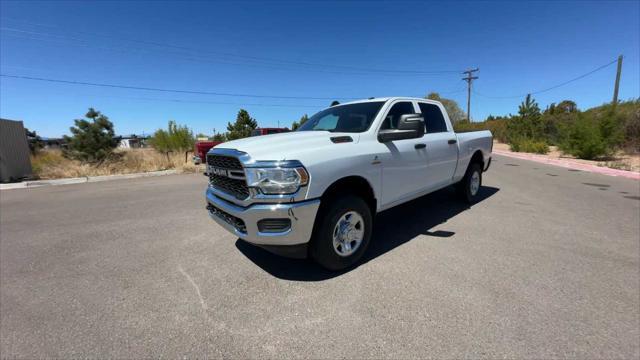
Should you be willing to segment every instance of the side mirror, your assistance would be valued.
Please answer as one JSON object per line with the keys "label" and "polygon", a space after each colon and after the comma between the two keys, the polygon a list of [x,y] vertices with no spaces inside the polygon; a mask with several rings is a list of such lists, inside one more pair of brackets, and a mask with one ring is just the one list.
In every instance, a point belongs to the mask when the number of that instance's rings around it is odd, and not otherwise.
{"label": "side mirror", "polygon": [[423,117],[419,114],[403,114],[400,118],[396,129],[381,130],[378,134],[378,140],[383,143],[391,141],[418,138],[423,137],[425,126]]}

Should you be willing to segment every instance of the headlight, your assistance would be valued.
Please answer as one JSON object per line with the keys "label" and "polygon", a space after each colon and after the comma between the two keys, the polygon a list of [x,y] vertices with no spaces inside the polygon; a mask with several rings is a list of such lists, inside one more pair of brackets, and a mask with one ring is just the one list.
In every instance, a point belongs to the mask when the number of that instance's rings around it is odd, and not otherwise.
{"label": "headlight", "polygon": [[[260,189],[263,194],[290,194],[296,192],[300,186],[307,185],[309,178],[308,174],[303,167],[268,167],[250,168],[245,168],[245,172],[248,186]],[[277,166],[276,162],[273,166]]]}

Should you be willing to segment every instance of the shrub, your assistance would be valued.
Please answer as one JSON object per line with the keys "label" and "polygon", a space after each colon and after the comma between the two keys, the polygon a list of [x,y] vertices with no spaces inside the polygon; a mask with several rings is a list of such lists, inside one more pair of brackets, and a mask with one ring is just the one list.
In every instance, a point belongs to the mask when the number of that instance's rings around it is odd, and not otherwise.
{"label": "shrub", "polygon": [[598,123],[592,114],[581,113],[574,122],[565,125],[560,129],[561,141],[559,145],[560,149],[564,152],[583,159],[595,159],[610,154],[611,150],[607,145],[607,143],[603,137]]}
{"label": "shrub", "polygon": [[510,149],[515,152],[523,152],[530,153],[545,154],[549,152],[549,146],[545,141],[529,139],[530,138],[519,138],[511,141],[510,145]]}
{"label": "shrub", "polygon": [[507,132],[506,120],[497,120],[489,120],[482,122],[475,122],[461,121],[453,124],[455,132],[467,132],[474,131],[487,130],[491,131],[493,136],[495,140],[502,142],[506,142],[507,140],[506,132]]}
{"label": "shrub", "polygon": [[169,153],[176,152],[180,152],[184,153],[184,159],[185,163],[188,162],[188,153],[192,151],[195,143],[195,140],[192,131],[186,126],[177,125],[175,121],[169,121],[167,130],[158,129],[150,139],[149,141],[152,146],[158,151],[165,154],[168,160],[169,158]]}
{"label": "shrub", "polygon": [[500,142],[505,143],[507,142],[507,120],[487,120],[486,123],[487,129],[491,131],[493,135],[494,139]]}

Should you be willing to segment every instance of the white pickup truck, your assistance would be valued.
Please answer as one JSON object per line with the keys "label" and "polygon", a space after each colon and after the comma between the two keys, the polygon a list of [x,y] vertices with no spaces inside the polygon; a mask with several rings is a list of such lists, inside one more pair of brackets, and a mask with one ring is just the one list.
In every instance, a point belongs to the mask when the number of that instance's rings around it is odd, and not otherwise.
{"label": "white pickup truck", "polygon": [[222,143],[209,151],[206,159],[209,185],[206,191],[206,207],[211,217],[223,227],[244,240],[281,255],[300,258],[309,256],[325,268],[339,270],[351,266],[361,258],[371,239],[375,214],[382,211],[445,187],[455,185],[464,200],[473,203],[477,198],[482,182],[482,174],[491,163],[492,133],[484,131],[456,134],[442,104],[436,101],[417,98],[394,97],[390,98],[374,98],[332,106],[314,115],[295,132],[253,137]]}

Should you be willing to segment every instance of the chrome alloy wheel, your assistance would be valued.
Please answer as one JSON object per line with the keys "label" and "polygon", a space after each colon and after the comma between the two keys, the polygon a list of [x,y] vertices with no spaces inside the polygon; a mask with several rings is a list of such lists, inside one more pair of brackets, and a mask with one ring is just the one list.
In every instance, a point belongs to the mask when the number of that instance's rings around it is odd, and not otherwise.
{"label": "chrome alloy wheel", "polygon": [[470,182],[470,192],[473,197],[477,194],[480,187],[480,175],[478,171],[474,171],[471,177]]}
{"label": "chrome alloy wheel", "polygon": [[333,230],[333,246],[335,251],[339,256],[346,257],[355,253],[360,246],[364,237],[365,224],[361,215],[354,211],[348,211],[340,217]]}

